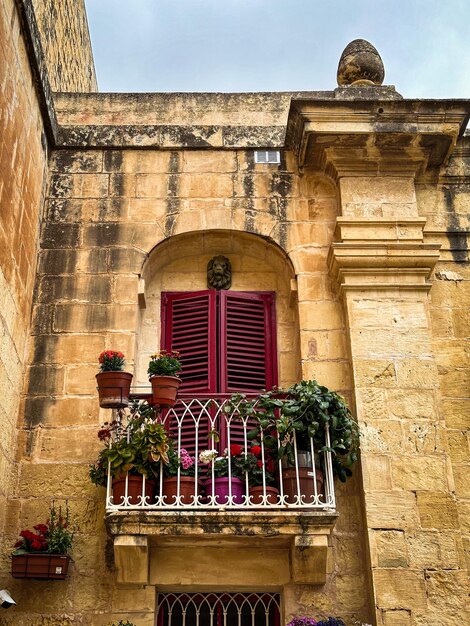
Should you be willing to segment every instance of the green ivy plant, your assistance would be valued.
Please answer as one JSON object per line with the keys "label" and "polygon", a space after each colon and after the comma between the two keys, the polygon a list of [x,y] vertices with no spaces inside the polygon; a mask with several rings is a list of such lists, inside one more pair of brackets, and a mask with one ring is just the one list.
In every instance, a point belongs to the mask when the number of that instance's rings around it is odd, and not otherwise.
{"label": "green ivy plant", "polygon": [[[242,417],[256,419],[258,426],[248,433],[248,439],[259,439],[263,431],[264,444],[274,458],[286,458],[289,464],[294,465],[295,461],[294,440],[298,450],[310,450],[310,438],[312,438],[316,452],[327,451],[332,452],[333,472],[342,482],[352,475],[351,468],[358,458],[359,436],[359,429],[344,399],[338,394],[321,385],[315,380],[298,382],[285,391],[277,389],[263,393],[255,399],[248,399],[242,394],[234,394],[224,410],[237,413]],[[325,428],[328,424],[330,439],[330,447],[325,442]]]}

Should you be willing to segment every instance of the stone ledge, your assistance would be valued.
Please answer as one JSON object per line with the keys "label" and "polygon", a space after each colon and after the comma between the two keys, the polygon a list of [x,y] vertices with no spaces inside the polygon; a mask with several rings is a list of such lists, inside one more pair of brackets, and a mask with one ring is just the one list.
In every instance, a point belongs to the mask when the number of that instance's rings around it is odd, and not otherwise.
{"label": "stone ledge", "polygon": [[226,511],[183,511],[179,512],[167,511],[121,511],[108,513],[106,517],[106,525],[109,533],[114,536],[125,534],[157,536],[219,536],[260,537],[275,537],[290,536],[314,533],[316,529],[331,529],[334,525],[338,516],[335,511],[319,512],[293,512],[289,511],[261,512],[259,510],[246,512]]}
{"label": "stone ledge", "polygon": [[302,584],[324,584],[326,579],[328,539],[338,516],[337,512],[274,512],[270,513],[221,511],[213,512],[182,512],[162,511],[154,512],[120,512],[107,513],[106,524],[109,533],[114,539],[114,552],[119,582],[130,584],[146,584],[148,580],[150,552],[152,546],[173,546],[190,550],[194,547],[229,546],[240,548],[253,547],[267,542],[271,545],[289,552],[291,582]]}

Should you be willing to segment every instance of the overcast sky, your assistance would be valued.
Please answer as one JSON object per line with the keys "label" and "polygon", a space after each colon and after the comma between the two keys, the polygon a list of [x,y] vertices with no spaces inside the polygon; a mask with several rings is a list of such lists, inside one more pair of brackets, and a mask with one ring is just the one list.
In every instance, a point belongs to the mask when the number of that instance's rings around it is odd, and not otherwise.
{"label": "overcast sky", "polygon": [[385,84],[394,84],[401,94],[409,98],[470,98],[470,0],[86,0],[90,28],[100,91],[132,92],[187,91],[262,91],[329,90],[335,88],[337,64],[341,53],[348,42],[356,38],[365,38],[376,46],[385,64]]}

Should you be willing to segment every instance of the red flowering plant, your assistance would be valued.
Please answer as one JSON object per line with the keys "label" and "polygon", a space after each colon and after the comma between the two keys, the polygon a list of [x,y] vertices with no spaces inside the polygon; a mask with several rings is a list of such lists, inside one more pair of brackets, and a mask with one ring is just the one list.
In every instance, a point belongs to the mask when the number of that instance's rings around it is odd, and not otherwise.
{"label": "red flowering plant", "polygon": [[[261,456],[261,447],[254,444],[246,455],[242,446],[238,444],[231,444],[229,449],[225,449],[221,456],[215,449],[201,451],[199,458],[200,463],[207,465],[213,464],[215,477],[229,477],[229,463],[230,465],[230,475],[244,480],[247,473],[250,486],[258,486],[263,484],[263,466],[265,475],[266,485],[272,485],[275,481],[272,473],[274,470],[274,462],[265,460],[264,465]],[[211,471],[209,467],[208,474]]]}
{"label": "red flowering plant", "polygon": [[70,527],[70,518],[68,504],[65,505],[65,510],[64,514],[61,507],[57,510],[52,502],[49,518],[45,524],[41,523],[34,526],[35,533],[27,529],[21,531],[20,534],[21,539],[15,543],[13,555],[32,553],[67,554],[70,552],[73,542],[74,534]]}
{"label": "red flowering plant", "polygon": [[243,469],[248,475],[248,479],[250,487],[261,486],[263,485],[263,474],[264,476],[265,484],[271,486],[275,484],[274,472],[275,466],[274,462],[265,449],[264,463],[263,460],[262,450],[261,446],[255,443],[251,447],[250,451],[244,457],[242,464],[243,465]]}
{"label": "red flowering plant", "polygon": [[107,350],[102,352],[99,356],[100,372],[117,371],[123,371],[125,364],[125,355],[121,352],[111,350]]}

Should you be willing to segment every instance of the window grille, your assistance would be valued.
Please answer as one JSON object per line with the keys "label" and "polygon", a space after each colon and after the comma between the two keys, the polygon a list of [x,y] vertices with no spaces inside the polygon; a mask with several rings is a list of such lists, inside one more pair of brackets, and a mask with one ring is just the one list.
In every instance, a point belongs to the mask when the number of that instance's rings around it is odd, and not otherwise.
{"label": "window grille", "polygon": [[157,626],[280,626],[280,595],[275,593],[215,593],[210,592],[206,593],[158,593],[157,598]]}
{"label": "window grille", "polygon": [[280,164],[280,151],[274,151],[266,150],[268,151],[257,150],[255,153],[255,163],[266,164]]}

